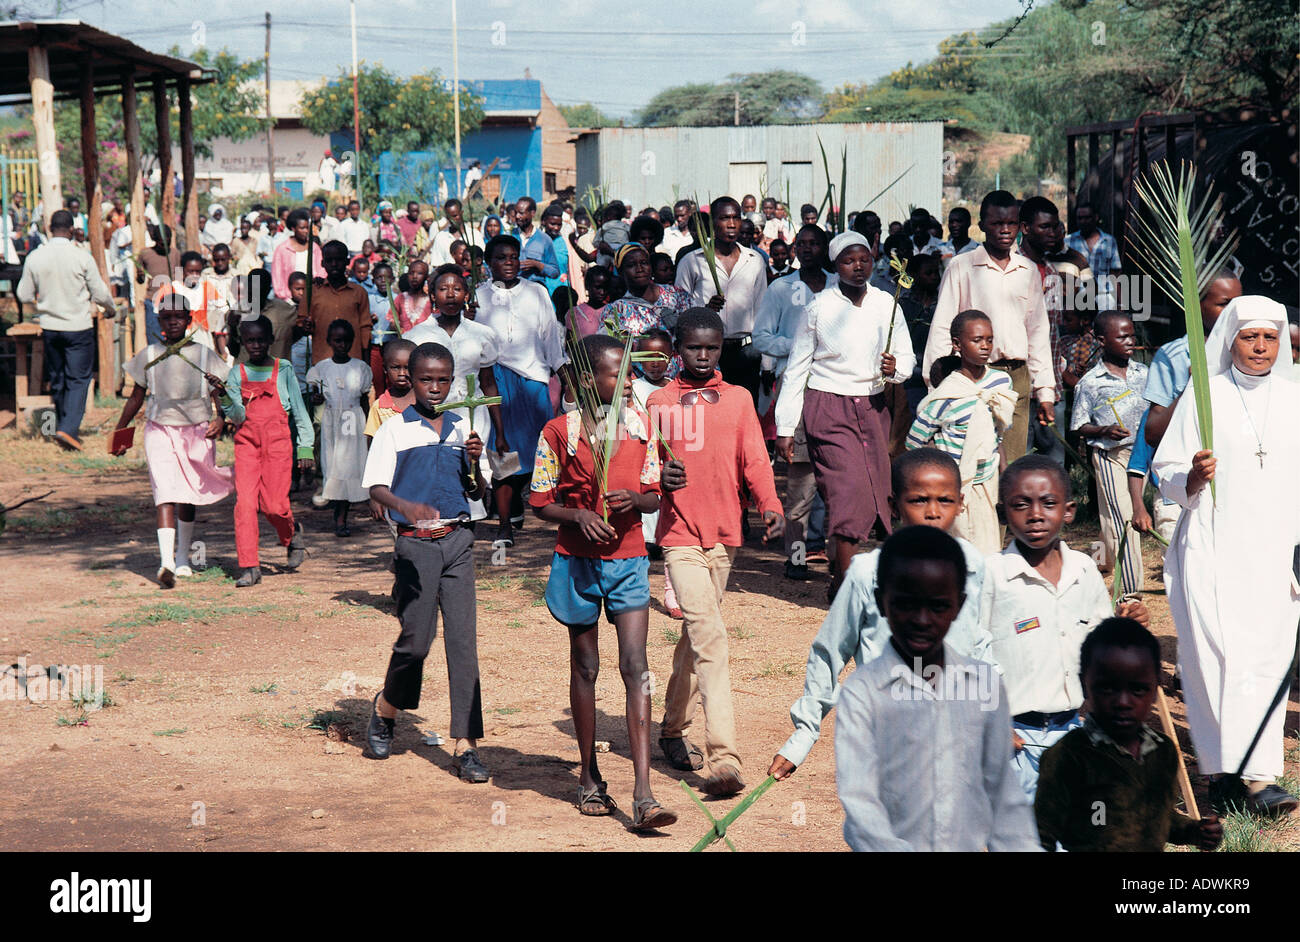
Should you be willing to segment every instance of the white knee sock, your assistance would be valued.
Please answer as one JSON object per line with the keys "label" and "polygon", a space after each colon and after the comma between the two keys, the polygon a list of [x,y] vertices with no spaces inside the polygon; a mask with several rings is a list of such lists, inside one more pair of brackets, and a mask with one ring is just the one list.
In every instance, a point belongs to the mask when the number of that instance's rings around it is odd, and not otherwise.
{"label": "white knee sock", "polygon": [[194,525],[194,521],[185,521],[178,518],[176,526],[177,543],[176,556],[177,567],[190,567],[190,561],[189,557]]}
{"label": "white knee sock", "polygon": [[176,530],[172,528],[158,528],[157,533],[161,562],[161,568],[175,570],[175,546]]}

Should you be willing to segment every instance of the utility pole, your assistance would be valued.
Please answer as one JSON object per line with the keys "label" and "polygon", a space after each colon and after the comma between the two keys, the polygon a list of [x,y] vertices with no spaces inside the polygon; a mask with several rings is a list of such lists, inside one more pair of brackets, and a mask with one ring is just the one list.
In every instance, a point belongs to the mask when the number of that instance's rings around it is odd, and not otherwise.
{"label": "utility pole", "polygon": [[266,111],[267,121],[266,132],[269,190],[274,200],[277,194],[275,179],[273,137],[273,129],[274,121],[271,108],[270,48],[271,44],[271,15],[268,10],[265,14],[265,41],[264,64]]}
{"label": "utility pole", "polygon": [[734,126],[740,126],[740,99],[739,92],[737,89],[734,93]]}
{"label": "utility pole", "polygon": [[355,197],[360,203],[362,199],[361,184],[361,154],[359,130],[359,99],[355,0],[351,0],[350,7],[353,86],[354,108],[354,172],[355,176],[354,185]]}
{"label": "utility pole", "polygon": [[454,122],[455,149],[456,163],[456,195],[457,199],[463,199],[462,184],[462,165],[459,105],[458,44],[457,19],[457,7],[456,0],[451,0],[452,48]]}

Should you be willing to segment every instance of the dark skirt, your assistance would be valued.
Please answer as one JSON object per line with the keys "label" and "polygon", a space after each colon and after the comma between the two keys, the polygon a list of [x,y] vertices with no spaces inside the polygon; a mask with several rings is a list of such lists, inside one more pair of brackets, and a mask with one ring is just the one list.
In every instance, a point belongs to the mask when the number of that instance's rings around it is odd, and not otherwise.
{"label": "dark skirt", "polygon": [[878,519],[887,533],[890,529],[890,469],[889,440],[892,415],[885,394],[852,397],[810,389],[805,392],[803,420],[818,489],[827,506],[828,534],[854,541],[866,540]]}

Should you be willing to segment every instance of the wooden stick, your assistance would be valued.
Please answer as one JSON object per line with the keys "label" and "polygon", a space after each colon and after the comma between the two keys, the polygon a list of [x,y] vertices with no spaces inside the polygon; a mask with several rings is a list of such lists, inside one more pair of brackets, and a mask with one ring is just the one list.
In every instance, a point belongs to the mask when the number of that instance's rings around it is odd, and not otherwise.
{"label": "wooden stick", "polygon": [[1157,707],[1163,731],[1173,744],[1176,751],[1178,763],[1178,782],[1185,806],[1189,815],[1199,823],[1201,817],[1181,750],[1166,696],[1162,687],[1157,684]]}

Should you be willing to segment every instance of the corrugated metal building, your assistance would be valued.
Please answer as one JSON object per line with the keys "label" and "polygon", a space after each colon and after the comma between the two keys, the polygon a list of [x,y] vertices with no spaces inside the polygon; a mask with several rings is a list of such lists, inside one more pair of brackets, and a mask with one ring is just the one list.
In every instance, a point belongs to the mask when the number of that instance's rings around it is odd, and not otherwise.
{"label": "corrugated metal building", "polygon": [[603,187],[607,196],[630,202],[635,209],[672,203],[675,198],[698,198],[702,202],[721,195],[767,194],[786,202],[787,195],[794,215],[802,203],[822,204],[827,182],[818,141],[824,146],[832,180],[839,198],[842,148],[848,145],[847,204],[850,211],[859,210],[897,178],[898,182],[870,206],[886,220],[905,218],[910,206],[922,206],[934,213],[940,212],[943,172],[943,122],[911,122],[721,127],[607,128],[582,133],[577,139],[577,184],[580,199],[590,187]]}

